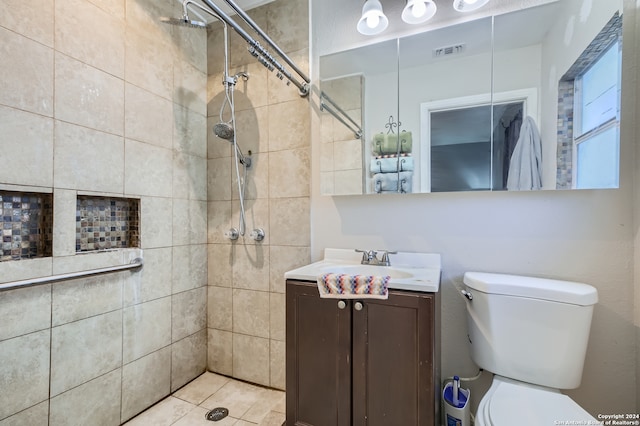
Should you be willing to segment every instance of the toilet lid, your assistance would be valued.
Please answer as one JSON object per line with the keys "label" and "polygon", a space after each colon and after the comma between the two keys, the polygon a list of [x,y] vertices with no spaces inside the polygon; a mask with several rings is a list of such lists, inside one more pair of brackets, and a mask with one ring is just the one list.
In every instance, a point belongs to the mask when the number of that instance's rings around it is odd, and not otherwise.
{"label": "toilet lid", "polygon": [[535,387],[531,387],[525,384],[515,384],[507,382],[502,382],[491,396],[487,404],[489,421],[493,426],[512,425],[530,426],[553,425],[560,421],[575,421],[581,424],[589,424],[589,420],[594,421],[595,419],[569,397],[560,393]]}

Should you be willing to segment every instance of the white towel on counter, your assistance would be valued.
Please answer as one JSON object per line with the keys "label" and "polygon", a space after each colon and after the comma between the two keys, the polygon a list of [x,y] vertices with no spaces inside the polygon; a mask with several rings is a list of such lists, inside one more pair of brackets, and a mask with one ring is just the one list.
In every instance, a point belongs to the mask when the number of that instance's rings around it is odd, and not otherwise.
{"label": "white towel on counter", "polygon": [[376,193],[388,192],[411,193],[412,189],[413,172],[407,171],[408,172],[392,173],[377,173],[372,177],[373,189]]}
{"label": "white towel on counter", "polygon": [[370,169],[371,173],[384,173],[410,171],[414,171],[414,166],[413,157],[407,156],[398,157],[394,156],[392,157],[380,157],[372,158],[370,165]]}

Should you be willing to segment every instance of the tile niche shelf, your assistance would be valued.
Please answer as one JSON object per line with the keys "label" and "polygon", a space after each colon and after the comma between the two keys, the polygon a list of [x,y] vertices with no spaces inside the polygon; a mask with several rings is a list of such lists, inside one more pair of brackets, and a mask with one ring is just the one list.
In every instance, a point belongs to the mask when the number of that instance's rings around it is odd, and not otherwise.
{"label": "tile niche shelf", "polygon": [[139,199],[134,199],[78,195],[77,199],[76,214],[76,253],[81,253],[105,250],[139,247]]}

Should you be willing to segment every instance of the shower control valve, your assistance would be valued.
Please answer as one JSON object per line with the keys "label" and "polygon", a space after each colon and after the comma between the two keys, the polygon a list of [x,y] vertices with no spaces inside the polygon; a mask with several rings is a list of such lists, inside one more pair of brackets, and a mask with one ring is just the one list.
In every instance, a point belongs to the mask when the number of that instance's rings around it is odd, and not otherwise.
{"label": "shower control valve", "polygon": [[261,228],[256,228],[250,233],[250,237],[254,240],[256,241],[260,241],[264,240],[265,236],[265,233],[263,229]]}
{"label": "shower control valve", "polygon": [[236,228],[232,228],[225,232],[224,235],[225,237],[230,240],[237,240],[239,237],[239,232]]}

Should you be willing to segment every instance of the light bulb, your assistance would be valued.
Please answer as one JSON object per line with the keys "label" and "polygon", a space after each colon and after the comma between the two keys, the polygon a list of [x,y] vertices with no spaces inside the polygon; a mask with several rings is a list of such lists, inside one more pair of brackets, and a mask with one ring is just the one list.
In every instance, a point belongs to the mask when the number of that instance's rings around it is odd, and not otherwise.
{"label": "light bulb", "polygon": [[417,18],[419,18],[423,16],[426,12],[427,8],[424,2],[420,0],[416,0],[412,8],[412,15]]}
{"label": "light bulb", "polygon": [[366,19],[367,26],[372,29],[377,27],[379,25],[380,19],[378,15],[376,14],[370,14]]}

